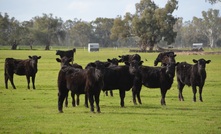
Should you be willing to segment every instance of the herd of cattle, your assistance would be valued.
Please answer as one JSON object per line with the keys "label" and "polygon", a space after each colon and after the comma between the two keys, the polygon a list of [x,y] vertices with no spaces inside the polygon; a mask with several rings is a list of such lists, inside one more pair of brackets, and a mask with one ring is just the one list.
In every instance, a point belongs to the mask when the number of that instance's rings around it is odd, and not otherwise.
{"label": "herd of cattle", "polygon": [[[193,59],[194,64],[190,64],[186,62],[176,62],[175,58],[176,54],[173,52],[163,52],[159,54],[154,62],[155,67],[142,65],[141,57],[137,54],[119,56],[120,60],[116,58],[108,59],[104,62],[97,60],[97,61],[88,63],[84,70],[80,64],[73,63],[74,59],[73,55],[76,49],[72,50],[66,51],[57,50],[55,54],[61,56],[55,60],[61,64],[61,68],[58,74],[58,108],[59,112],[63,112],[63,104],[65,100],[65,106],[68,106],[68,92],[71,91],[72,101],[73,106],[79,105],[79,98],[80,94],[85,94],[85,106],[88,107],[88,99],[90,104],[90,111],[94,113],[94,101],[95,101],[97,113],[100,113],[99,98],[101,90],[106,91],[104,92],[110,91],[111,95],[113,95],[112,90],[118,89],[120,97],[120,106],[124,107],[125,92],[132,89],[133,103],[138,104],[136,103],[142,104],[140,94],[142,86],[150,88],[160,88],[161,94],[161,105],[166,105],[165,99],[167,91],[171,88],[176,71],[179,94],[178,96],[180,101],[185,101],[182,92],[185,85],[192,86],[193,94],[193,101],[196,101],[197,85],[199,88],[199,97],[200,101],[203,101],[202,96],[202,92],[206,77],[206,64],[210,64],[210,60],[201,59],[197,60]],[[38,70],[37,67],[38,60],[42,56],[29,56],[29,59],[23,60],[11,58],[5,58],[5,70],[4,74],[5,78],[5,88],[8,89],[8,81],[9,79],[14,89],[16,89],[13,80],[13,74],[22,75],[26,75],[28,86],[27,88],[30,89],[30,76],[32,79],[33,89],[35,89],[35,77]],[[125,65],[119,65],[117,64],[123,61]],[[156,67],[159,62],[161,62],[161,66]],[[77,100],[75,103],[75,94],[77,96]]]}

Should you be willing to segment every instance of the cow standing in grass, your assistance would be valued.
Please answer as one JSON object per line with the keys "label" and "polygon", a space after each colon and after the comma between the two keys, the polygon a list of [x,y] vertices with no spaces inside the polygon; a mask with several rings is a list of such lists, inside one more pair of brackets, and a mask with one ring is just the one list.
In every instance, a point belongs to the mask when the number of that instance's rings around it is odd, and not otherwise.
{"label": "cow standing in grass", "polygon": [[15,85],[14,84],[13,78],[14,74],[20,75],[21,76],[25,75],[26,76],[28,85],[27,88],[30,89],[30,78],[31,76],[32,80],[33,89],[35,89],[35,80],[36,74],[38,70],[37,66],[38,62],[38,59],[42,58],[40,57],[42,56],[38,56],[34,55],[35,56],[29,56],[29,59],[24,60],[11,58],[6,58],[5,61],[5,70],[4,74],[5,78],[5,88],[8,89],[8,81],[9,79],[14,89],[16,89]]}
{"label": "cow standing in grass", "polygon": [[185,85],[192,86],[193,96],[193,101],[196,102],[196,98],[197,86],[199,87],[199,98],[201,102],[203,102],[202,95],[203,86],[204,86],[206,78],[206,72],[205,67],[206,69],[206,64],[208,64],[212,61],[210,60],[201,59],[197,60],[193,59],[194,65],[186,63],[187,62],[182,62],[178,64],[176,72],[177,74],[177,80],[178,84],[179,96],[178,96],[180,101],[184,101],[184,98],[182,94],[183,89]]}
{"label": "cow standing in grass", "polygon": [[140,94],[139,96],[142,86],[143,85],[149,88],[160,88],[161,94],[161,105],[166,105],[165,99],[167,91],[170,89],[173,83],[173,79],[175,75],[175,68],[177,64],[178,63],[173,62],[173,56],[169,57],[169,61],[166,65],[159,67],[141,66],[139,69],[139,73],[137,73],[134,86],[133,89],[133,100],[135,104],[136,102],[136,95],[138,99],[141,103]]}
{"label": "cow standing in grass", "polygon": [[59,72],[58,79],[58,108],[59,112],[63,112],[63,102],[68,93],[69,90],[73,91],[72,92],[72,94],[81,94],[85,93],[87,97],[85,98],[88,98],[90,103],[90,108],[91,112],[94,112],[94,100],[96,103],[97,112],[100,113],[99,98],[100,92],[103,86],[103,76],[100,70],[100,68],[104,68],[104,65],[102,64],[96,64],[91,63],[91,66],[90,66],[85,69],[80,69],[68,66],[64,67],[63,66]]}
{"label": "cow standing in grass", "polygon": [[76,48],[73,48],[75,49],[64,51],[60,50],[56,50],[56,55],[59,55],[61,59],[62,58],[64,57],[71,58],[72,58],[72,61],[71,61],[73,65],[74,57],[74,53],[76,52]]}
{"label": "cow standing in grass", "polygon": [[[104,91],[114,90],[118,89],[119,90],[120,100],[120,106],[123,107],[124,107],[124,100],[126,92],[127,91],[129,91],[133,86],[134,79],[138,69],[138,66],[142,64],[135,64],[134,65],[135,61],[131,61],[133,62],[125,62],[126,65],[115,66],[111,67],[107,67],[102,70],[101,71],[103,75],[104,79],[104,87],[101,89]],[[96,64],[100,64],[100,62],[98,60],[97,62],[93,62]],[[137,61],[135,62],[137,63]],[[140,61],[139,63],[141,63]]]}
{"label": "cow standing in grass", "polygon": [[[80,65],[76,63],[70,64],[70,63],[72,60],[72,58],[69,58],[65,56],[63,57],[60,59],[61,58],[56,58],[56,61],[60,63],[61,64],[61,68],[64,67],[70,67],[82,69],[84,68]],[[72,98],[72,106],[74,107],[80,104],[80,94],[76,94],[77,95],[76,104],[75,101],[75,95],[74,93],[71,94]],[[68,107],[68,93],[65,99],[65,106]],[[85,97],[85,107],[88,107],[88,104]]]}

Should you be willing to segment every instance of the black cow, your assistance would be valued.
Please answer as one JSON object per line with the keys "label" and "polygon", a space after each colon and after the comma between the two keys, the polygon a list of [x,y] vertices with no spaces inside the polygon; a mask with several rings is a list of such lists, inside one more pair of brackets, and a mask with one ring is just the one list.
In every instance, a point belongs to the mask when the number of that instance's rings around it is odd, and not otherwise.
{"label": "black cow", "polygon": [[175,66],[178,64],[174,62],[171,62],[166,65],[161,67],[158,67],[142,66],[139,68],[139,72],[136,77],[135,82],[133,89],[133,100],[135,104],[136,102],[135,96],[137,95],[138,101],[142,101],[140,99],[140,95],[139,95],[142,85],[143,85],[149,88],[160,88],[161,94],[161,105],[166,105],[165,99],[167,91],[168,90],[171,88],[173,81],[173,80],[175,73]]}
{"label": "black cow", "polygon": [[[101,71],[104,76],[104,86],[102,89],[103,91],[107,91],[112,90],[119,89],[120,99],[120,103],[121,107],[124,107],[124,104],[125,92],[130,90],[132,88],[135,75],[136,74],[138,69],[138,65],[141,65],[139,64],[134,64],[134,61],[133,61],[129,63],[127,62],[125,62],[126,65],[115,66],[111,67],[107,67],[102,70]],[[97,61],[94,63],[97,64],[101,62]]]}
{"label": "black cow", "polygon": [[178,64],[176,72],[177,74],[177,80],[178,84],[179,96],[178,96],[180,101],[184,101],[184,98],[182,94],[183,89],[185,85],[192,86],[193,96],[193,101],[196,102],[196,98],[197,86],[199,87],[199,98],[201,102],[203,101],[202,96],[202,92],[206,77],[206,72],[205,67],[206,69],[206,64],[208,64],[212,61],[210,60],[201,59],[197,60],[193,59],[194,65],[186,63],[187,62],[182,62]]}
{"label": "black cow", "polygon": [[[169,61],[168,62],[169,58],[167,57],[173,57],[177,56],[173,53],[175,52],[162,52],[161,54],[160,52],[154,62],[154,66],[157,66],[158,62],[161,62],[161,65],[167,64]],[[175,59],[173,59],[174,61],[172,62],[175,62]]]}
{"label": "black cow", "polygon": [[42,56],[38,56],[34,55],[35,56],[29,56],[29,59],[24,60],[11,58],[6,58],[5,61],[5,70],[4,74],[5,78],[5,88],[8,89],[8,81],[9,79],[14,89],[16,89],[16,88],[13,81],[13,77],[14,73],[18,75],[26,75],[28,85],[27,88],[30,89],[30,77],[32,77],[33,90],[34,88],[35,90],[35,77],[38,70],[37,67],[38,59],[42,58],[40,57]]}
{"label": "black cow", "polygon": [[[110,64],[108,67],[118,66],[120,61],[121,60],[116,59],[118,58],[114,58],[112,59],[107,59],[107,62],[111,63]],[[110,96],[114,97],[113,96],[113,91],[111,90],[109,90],[110,94]],[[106,96],[108,96],[108,91],[105,91]]]}
{"label": "black cow", "polygon": [[136,54],[132,54],[134,55],[127,55],[117,56],[121,59],[118,61],[123,62],[130,62],[134,60],[139,62],[140,60],[141,62],[141,58],[140,55]]}
{"label": "black cow", "polygon": [[61,59],[62,58],[66,56],[68,58],[72,58],[72,63],[73,65],[74,58],[74,54],[76,51],[75,47],[73,50],[61,51],[63,50],[56,50],[56,55],[59,55]]}
{"label": "black cow", "polygon": [[86,69],[81,69],[70,67],[67,66],[62,68],[59,72],[58,79],[58,92],[59,90],[58,97],[58,108],[59,112],[63,112],[63,102],[68,93],[69,90],[73,91],[72,92],[72,94],[81,94],[85,93],[87,97],[85,98],[89,98],[90,106],[91,111],[94,112],[94,99],[96,103],[97,112],[99,113],[100,111],[99,102],[99,98],[100,92],[103,86],[103,76],[100,70],[99,70],[95,68],[101,68],[97,66],[99,65],[95,65],[94,63],[93,67],[89,67]]}
{"label": "black cow", "polygon": [[[61,68],[66,66],[67,68],[67,66],[77,68],[82,69],[84,68],[80,65],[76,63],[70,64],[70,63],[72,60],[72,58],[68,58],[65,56],[63,57],[60,59],[61,58],[56,58],[56,61],[60,63],[61,64]],[[74,93],[70,95],[72,95],[72,106],[74,107],[80,104],[80,97],[79,99],[80,95],[81,94],[77,94],[76,104],[75,101],[75,95]],[[68,107],[68,93],[65,99],[65,106]],[[88,104],[85,100],[85,107],[88,107]],[[85,99],[86,101],[86,98]]]}

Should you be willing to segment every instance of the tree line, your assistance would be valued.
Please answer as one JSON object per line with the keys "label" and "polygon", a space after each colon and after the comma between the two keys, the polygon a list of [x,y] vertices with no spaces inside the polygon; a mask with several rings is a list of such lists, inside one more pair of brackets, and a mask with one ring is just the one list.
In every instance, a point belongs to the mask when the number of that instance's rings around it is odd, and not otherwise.
{"label": "tree line", "polygon": [[[61,46],[86,47],[88,43],[93,42],[99,43],[101,47],[140,47],[138,48],[145,51],[148,47],[150,51],[156,46],[168,47],[168,45],[175,47],[191,47],[193,43],[199,42],[204,44],[204,46],[213,48],[221,46],[221,18],[218,10],[209,9],[208,11],[203,11],[202,14],[203,18],[194,17],[192,21],[183,22],[183,18],[173,16],[172,14],[178,7],[178,0],[168,0],[167,4],[162,8],[158,7],[152,0],[141,0],[140,3],[135,3],[136,10],[135,14],[127,13],[123,16],[118,16],[115,18],[97,18],[91,22],[87,22],[80,19],[75,18],[72,20],[68,20],[64,22],[61,18],[55,17],[51,14],[42,14],[42,16],[36,16],[31,19],[32,20],[20,22],[13,17],[9,17],[8,13],[0,14],[0,45],[11,46],[11,49],[16,49],[18,45],[29,45],[31,50],[34,45],[44,45],[46,50],[50,49],[50,46],[54,45]],[[217,1],[211,0],[212,4]]]}

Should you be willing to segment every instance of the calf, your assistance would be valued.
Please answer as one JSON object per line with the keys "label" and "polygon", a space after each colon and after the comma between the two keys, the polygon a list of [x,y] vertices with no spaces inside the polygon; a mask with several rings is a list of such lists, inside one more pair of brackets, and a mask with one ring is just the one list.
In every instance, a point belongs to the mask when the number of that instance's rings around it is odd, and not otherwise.
{"label": "calf", "polygon": [[[169,61],[168,62],[169,58],[169,57],[173,57],[177,56],[173,53],[175,52],[162,52],[161,54],[160,52],[154,62],[154,66],[157,66],[158,62],[161,62],[161,65],[167,64]],[[176,62],[175,61],[174,57],[173,59],[169,59],[174,61],[172,62]]]}
{"label": "calf", "polygon": [[73,50],[61,51],[63,50],[56,50],[56,55],[59,55],[61,59],[62,58],[66,56],[68,58],[72,58],[72,65],[74,60],[74,55],[73,55],[76,51],[75,47]]}
{"label": "calf", "polygon": [[23,60],[11,58],[6,58],[5,61],[5,70],[4,74],[5,78],[5,88],[8,89],[8,81],[9,79],[14,89],[16,89],[16,88],[13,81],[13,77],[14,73],[18,75],[26,75],[28,85],[27,88],[30,89],[30,77],[32,77],[33,90],[34,88],[35,90],[35,77],[38,70],[37,67],[38,59],[42,58],[40,57],[42,56],[38,56],[34,55],[35,56],[29,56],[29,59]]}
{"label": "calf", "polygon": [[[138,97],[136,98],[141,99],[140,98],[139,94],[142,86],[143,85],[149,88],[160,88],[161,94],[161,105],[166,105],[165,99],[167,91],[168,90],[171,88],[173,81],[173,80],[175,73],[175,67],[177,64],[173,62],[169,63],[165,66],[159,67],[141,66],[139,69],[139,73],[138,73],[135,81],[135,85],[133,91],[133,100],[135,104],[136,102],[135,96],[138,95]],[[142,100],[138,100],[140,101]]]}
{"label": "calf", "polygon": [[94,111],[94,99],[96,103],[97,112],[99,113],[100,112],[99,101],[99,97],[101,89],[103,86],[103,80],[102,76],[101,71],[95,68],[95,65],[91,65],[94,67],[89,67],[86,69],[81,69],[70,67],[64,67],[59,71],[58,78],[58,108],[59,112],[63,112],[63,102],[68,93],[69,90],[71,90],[73,94],[80,94],[85,93],[87,97],[88,98],[89,98],[90,105],[90,109],[93,113]]}
{"label": "calf", "polygon": [[210,60],[201,59],[197,60],[193,59],[194,65],[186,63],[187,62],[182,62],[178,64],[176,71],[177,75],[177,80],[178,84],[179,96],[178,96],[180,101],[184,101],[184,98],[182,94],[183,89],[185,85],[192,86],[193,96],[193,101],[196,102],[196,98],[197,86],[199,87],[199,98],[202,103],[203,101],[202,96],[202,92],[206,77],[206,72],[205,67],[206,69],[206,64],[208,64],[212,61]]}
{"label": "calf", "polygon": [[125,55],[119,56],[120,60],[118,61],[123,62],[130,62],[134,60],[137,61],[141,61],[141,59],[140,55],[136,54],[132,54],[134,55]]}

